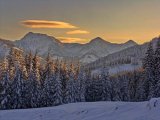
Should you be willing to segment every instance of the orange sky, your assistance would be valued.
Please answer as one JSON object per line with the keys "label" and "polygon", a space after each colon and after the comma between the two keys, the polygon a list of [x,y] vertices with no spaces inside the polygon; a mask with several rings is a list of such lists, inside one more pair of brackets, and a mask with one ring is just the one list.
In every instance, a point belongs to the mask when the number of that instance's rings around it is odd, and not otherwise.
{"label": "orange sky", "polygon": [[160,16],[159,12],[160,10],[159,3],[160,5],[160,0],[53,0],[16,0],[12,1],[8,0],[0,0],[0,38],[15,40],[22,38],[25,34],[29,32],[44,33],[58,38],[62,40],[62,42],[72,42],[85,43],[98,36],[108,41],[116,43],[120,43],[125,42],[131,39],[135,41],[140,44],[150,40],[155,37],[160,36]]}

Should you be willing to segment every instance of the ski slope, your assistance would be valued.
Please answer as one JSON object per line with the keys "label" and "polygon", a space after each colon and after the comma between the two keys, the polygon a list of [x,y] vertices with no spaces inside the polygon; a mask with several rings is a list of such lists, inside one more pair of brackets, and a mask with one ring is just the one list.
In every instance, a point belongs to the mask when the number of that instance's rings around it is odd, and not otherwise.
{"label": "ski slope", "polygon": [[0,113],[0,120],[160,120],[160,98],[154,98],[149,101],[141,102],[93,102],[75,103],[58,106],[54,107],[42,108],[30,109],[10,110],[1,110]]}

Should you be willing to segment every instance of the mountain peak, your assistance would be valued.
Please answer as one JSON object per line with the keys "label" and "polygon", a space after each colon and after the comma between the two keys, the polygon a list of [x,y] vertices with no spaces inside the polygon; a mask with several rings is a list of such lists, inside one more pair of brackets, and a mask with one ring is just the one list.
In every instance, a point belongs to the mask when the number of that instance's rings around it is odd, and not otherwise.
{"label": "mountain peak", "polygon": [[93,39],[101,40],[105,40],[100,37],[97,37]]}
{"label": "mountain peak", "polygon": [[49,38],[49,36],[45,34],[39,33],[28,32],[25,36],[26,37],[28,37],[31,36],[29,37],[38,36],[36,37],[41,36],[48,36]]}
{"label": "mountain peak", "polygon": [[29,32],[25,35],[30,35],[35,34],[37,33]]}
{"label": "mountain peak", "polygon": [[133,40],[128,40],[128,41],[124,43],[126,44],[137,45],[137,43]]}
{"label": "mountain peak", "polygon": [[48,36],[47,34],[37,33],[29,32],[21,39],[26,40],[30,40],[33,41],[31,40],[43,41],[41,40],[48,42],[46,41],[50,41],[59,43],[61,42],[52,36]]}
{"label": "mountain peak", "polygon": [[[106,41],[100,37],[97,37],[93,39],[88,43],[107,43],[107,41]],[[108,43],[109,43],[109,42],[108,41]]]}

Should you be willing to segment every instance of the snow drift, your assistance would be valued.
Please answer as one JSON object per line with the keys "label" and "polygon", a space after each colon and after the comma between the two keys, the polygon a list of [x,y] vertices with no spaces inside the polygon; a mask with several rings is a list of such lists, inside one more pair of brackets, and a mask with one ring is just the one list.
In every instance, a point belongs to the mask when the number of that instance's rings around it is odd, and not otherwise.
{"label": "snow drift", "polygon": [[160,120],[160,98],[154,98],[149,101],[141,102],[93,102],[73,103],[59,106],[55,107],[41,108],[31,109],[11,110],[1,110],[0,113],[0,120]]}

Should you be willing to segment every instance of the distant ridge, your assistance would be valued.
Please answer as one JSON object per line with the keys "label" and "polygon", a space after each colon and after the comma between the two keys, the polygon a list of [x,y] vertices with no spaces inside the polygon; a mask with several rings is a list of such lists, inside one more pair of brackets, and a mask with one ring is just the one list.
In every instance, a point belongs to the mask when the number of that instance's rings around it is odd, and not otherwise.
{"label": "distant ridge", "polygon": [[100,37],[97,37],[93,39],[89,42],[85,44],[73,43],[63,43],[59,40],[52,36],[49,36],[45,34],[29,32],[29,33],[26,34],[22,39],[5,43],[2,39],[3,43],[7,44],[7,43],[12,45],[23,50],[24,52],[28,52],[32,51],[33,53],[38,50],[38,54],[42,57],[46,57],[47,53],[50,52],[51,56],[51,57],[56,58],[60,58],[60,59],[64,58],[68,58],[73,57],[71,58],[76,58],[80,59],[80,62],[87,63],[93,62],[102,57],[104,57],[110,54],[116,53],[118,52],[134,46],[138,45],[137,43],[132,40],[130,40],[124,43],[118,44],[109,42]]}

